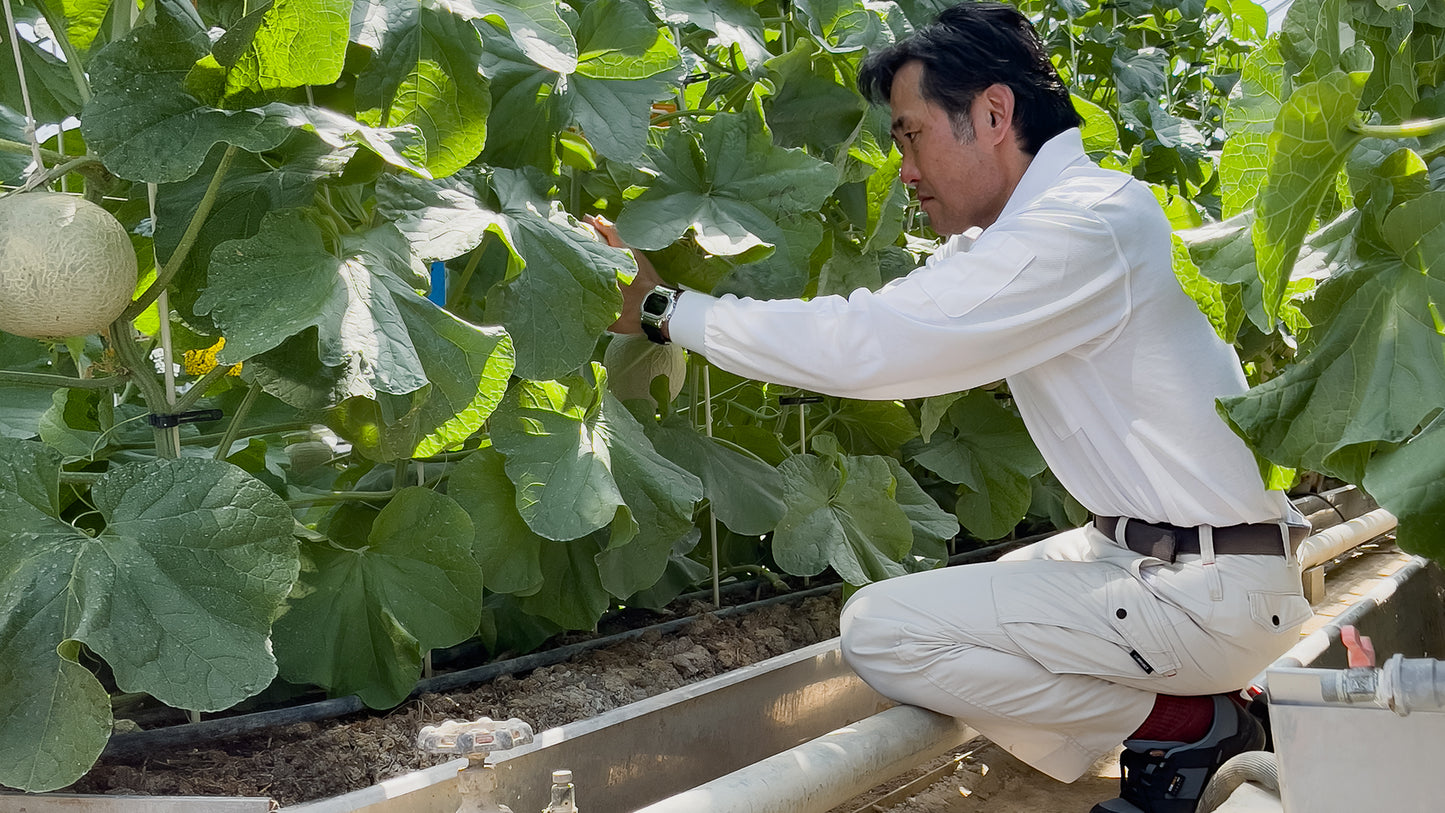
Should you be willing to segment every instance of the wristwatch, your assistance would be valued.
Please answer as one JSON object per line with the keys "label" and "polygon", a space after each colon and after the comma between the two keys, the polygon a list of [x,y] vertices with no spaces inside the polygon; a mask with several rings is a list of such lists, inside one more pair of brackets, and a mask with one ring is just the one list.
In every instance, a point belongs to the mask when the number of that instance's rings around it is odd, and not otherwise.
{"label": "wristwatch", "polygon": [[654,343],[666,345],[670,342],[663,332],[676,307],[679,291],[665,286],[657,286],[645,296],[641,306],[640,322],[643,333]]}

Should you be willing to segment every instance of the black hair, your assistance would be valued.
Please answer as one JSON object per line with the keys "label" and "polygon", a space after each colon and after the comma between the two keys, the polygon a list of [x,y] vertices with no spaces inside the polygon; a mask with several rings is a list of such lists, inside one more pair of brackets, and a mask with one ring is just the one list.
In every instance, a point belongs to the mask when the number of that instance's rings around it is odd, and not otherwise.
{"label": "black hair", "polygon": [[977,93],[998,82],[1011,88],[1015,99],[1013,122],[1018,131],[1022,149],[1034,155],[1045,142],[1057,134],[1083,123],[1072,103],[1068,90],[1053,66],[1031,22],[1014,7],[1001,3],[970,0],[943,10],[933,22],[902,41],[865,59],[858,75],[858,88],[865,98],[876,104],[888,104],[895,75],[907,64],[916,60],[922,65],[921,90],[924,99],[940,106],[950,115],[957,136],[963,141],[973,137],[968,115]]}

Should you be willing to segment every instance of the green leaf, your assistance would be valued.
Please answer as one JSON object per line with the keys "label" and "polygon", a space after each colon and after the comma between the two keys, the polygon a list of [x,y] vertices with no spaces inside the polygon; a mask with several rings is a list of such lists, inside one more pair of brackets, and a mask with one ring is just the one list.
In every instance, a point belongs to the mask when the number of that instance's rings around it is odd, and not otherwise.
{"label": "green leaf", "polygon": [[506,220],[499,229],[515,256],[523,261],[521,272],[496,288],[487,300],[487,319],[504,325],[517,339],[518,375],[540,380],[555,377],[579,368],[591,358],[599,337],[617,318],[622,305],[616,278],[635,274],[635,265],[629,253],[605,245],[589,228],[578,223],[557,204],[541,197],[522,174],[500,169],[493,172],[493,182]]}
{"label": "green leaf", "polygon": [[[33,438],[38,434],[40,419],[51,406],[53,389],[47,386],[0,383],[0,437]],[[40,341],[0,332],[0,369],[24,372],[52,372],[46,345]]]}
{"label": "green leaf", "polygon": [[415,50],[417,44],[406,41],[417,25],[418,12],[449,16],[461,21],[487,20],[502,23],[510,33],[516,45],[533,61],[553,71],[570,74],[577,65],[577,47],[553,0],[449,0],[434,5],[418,3],[414,0],[366,0],[353,8],[354,36],[359,43],[378,51],[387,51],[394,47]]}
{"label": "green leaf", "polygon": [[1445,558],[1445,426],[1437,421],[1404,444],[1371,458],[1365,473],[1364,485],[1369,494],[1381,505],[1399,518],[1397,541],[1404,551],[1438,560]]}
{"label": "green leaf", "polygon": [[1121,49],[1114,54],[1112,67],[1121,105],[1137,100],[1155,101],[1163,95],[1165,81],[1165,73],[1169,67],[1169,55],[1156,48],[1147,46],[1135,51]]}
{"label": "green leaf", "polygon": [[625,502],[611,471],[611,458],[604,431],[601,394],[578,375],[554,381],[517,381],[492,419],[491,429],[494,446],[507,457],[506,473],[517,488],[516,507],[533,531],[547,539],[559,541],[577,539],[609,524]]}
{"label": "green leaf", "polygon": [[64,29],[72,45],[82,53],[88,51],[95,40],[112,5],[112,0],[59,0],[51,5],[52,10],[58,11],[64,19]]}
{"label": "green leaf", "polygon": [[615,162],[632,163],[641,155],[645,147],[652,101],[670,96],[681,77],[681,62],[676,48],[648,18],[640,8],[625,0],[595,0],[584,9],[576,34],[581,55],[576,71],[562,89],[560,103],[571,111],[571,117],[598,152]]}
{"label": "green leaf", "polygon": [[800,0],[796,5],[809,32],[830,51],[836,53],[847,53],[862,50],[879,50],[894,43],[891,31],[872,7],[858,0]]}
{"label": "green leaf", "polygon": [[920,432],[908,409],[901,403],[896,401],[869,401],[839,398],[828,428],[838,439],[843,448],[855,454],[892,454]]}
{"label": "green leaf", "polygon": [[356,694],[371,708],[390,708],[407,697],[420,675],[422,658],[429,650],[459,643],[475,634],[480,620],[483,573],[472,555],[473,525],[465,510],[449,497],[419,486],[402,489],[378,514],[365,541],[343,539],[336,545],[311,545],[303,550],[307,561],[287,610],[274,624],[282,675],[286,680],[322,685],[334,696]]}
{"label": "green leaf", "polygon": [[858,92],[840,78],[838,70],[827,55],[818,53],[808,40],[799,40],[789,52],[767,62],[771,74],[777,77],[775,93],[766,100],[764,108],[768,125],[779,145],[790,147],[807,147],[816,155],[831,155],[853,135],[868,107]]}
{"label": "green leaf", "polygon": [[468,169],[438,180],[429,182],[398,175],[384,175],[378,179],[376,189],[378,214],[396,226],[407,238],[413,254],[423,261],[446,260],[463,256],[481,244],[490,230],[500,230],[507,222],[507,218],[491,208],[483,198],[487,185],[487,177],[481,171]]}
{"label": "green leaf", "polygon": [[1445,193],[1436,192],[1400,206],[1386,219],[1385,228],[1398,257],[1382,257],[1361,263],[1325,283],[1304,310],[1315,327],[1305,354],[1282,375],[1240,396],[1220,400],[1222,410],[1235,428],[1261,453],[1278,464],[1337,474],[1357,482],[1373,443],[1400,442],[1409,437],[1441,404],[1440,393],[1445,391],[1445,345],[1438,315],[1445,288]]}
{"label": "green leaf", "polygon": [[[561,541],[580,537],[611,523],[614,536],[598,559],[602,582],[619,598],[651,585],[663,572],[671,545],[690,528],[693,505],[704,495],[699,479],[657,454],[635,420],[616,399],[605,394],[605,369],[592,365],[595,387],[576,376],[553,382],[520,381],[492,421],[493,443],[507,457],[506,472],[517,488],[517,509],[534,532],[546,538]],[[614,567],[617,558],[628,559],[628,567]]]}
{"label": "green leaf", "polygon": [[763,21],[752,6],[740,0],[650,0],[653,13],[668,25],[692,25],[713,33],[724,46],[737,46],[749,68],[756,70],[771,56],[766,47]]}
{"label": "green leaf", "polygon": [[[170,300],[185,321],[206,332],[215,332],[209,319],[194,312],[195,301],[205,286],[205,276],[213,249],[224,241],[255,237],[267,212],[307,205],[312,201],[319,179],[342,172],[343,162],[334,160],[331,149],[303,136],[310,149],[299,149],[287,155],[280,167],[249,152],[237,151],[214,200],[213,206],[171,289]],[[164,263],[171,258],[206,192],[221,160],[221,151],[213,151],[195,176],[158,187],[154,250]]]}
{"label": "green leaf", "polygon": [[455,257],[477,246],[488,231],[505,239],[514,267],[509,279],[488,296],[486,320],[504,325],[516,342],[518,375],[541,381],[574,371],[590,359],[600,334],[615,321],[622,305],[616,277],[636,273],[629,253],[604,245],[592,231],[537,194],[525,174],[499,169],[492,173],[492,185],[500,202],[500,212],[482,200],[481,177],[467,173],[438,184],[397,175],[378,182],[378,211],[405,232],[415,254],[425,258]]}
{"label": "green leaf", "polygon": [[668,130],[661,149],[649,152],[651,169],[657,176],[652,186],[624,206],[616,224],[620,234],[629,245],[646,250],[662,249],[690,231],[703,248],[713,254],[735,255],[764,246],[776,246],[787,241],[779,219],[789,213],[816,211],[838,183],[835,169],[800,150],[777,148],[757,116],[750,114],[719,114],[699,126],[696,136],[679,123]]}
{"label": "green leaf", "polygon": [[1107,154],[1119,149],[1119,136],[1118,127],[1113,118],[1104,108],[1076,94],[1070,94],[1074,109],[1083,119],[1081,130],[1085,151],[1092,155]]}
{"label": "green leaf", "polygon": [[880,456],[841,456],[832,459],[811,455],[795,455],[780,465],[784,488],[783,497],[787,509],[774,534],[772,542],[774,558],[784,570],[794,575],[815,575],[830,565],[848,584],[861,585],[906,572],[898,563],[913,546],[913,530],[908,516],[894,498],[898,486],[888,459]]}
{"label": "green leaf", "polygon": [[878,255],[863,253],[853,243],[842,237],[836,237],[833,241],[834,251],[823,264],[818,281],[817,296],[838,295],[845,297],[860,288],[876,290],[883,285]]}
{"label": "green leaf", "polygon": [[1225,109],[1225,128],[1228,135],[1220,159],[1222,211],[1224,217],[1229,218],[1253,206],[1259,190],[1264,185],[1268,171],[1268,141],[1284,99],[1283,59],[1280,54],[1277,40],[1271,40],[1246,59],[1241,79]]}
{"label": "green leaf", "polygon": [[[400,412],[415,415],[414,454],[427,455],[456,444],[476,430],[499,402],[514,365],[511,341],[501,329],[479,327],[458,320],[415,293],[416,269],[404,239],[391,225],[342,237],[339,257],[324,249],[319,228],[293,212],[267,215],[256,237],[222,244],[213,255],[210,286],[196,302],[197,312],[208,314],[226,331],[227,343],[217,359],[226,363],[242,361],[280,346],[287,337],[315,328],[320,362],[328,367],[341,367],[344,381],[331,386],[368,397],[381,393],[401,396],[432,385]],[[287,291],[287,308],[276,308],[276,291]]]}
{"label": "green leaf", "polygon": [[[1279,41],[1287,75],[1296,76],[1300,85],[1323,77],[1324,72],[1337,67],[1342,50],[1341,23],[1350,19],[1341,0],[1301,0],[1291,3],[1283,21]],[[1314,66],[1325,66],[1325,71],[1315,72]]]}
{"label": "green leaf", "polygon": [[[82,104],[75,81],[65,64],[47,49],[22,37],[17,38],[26,80],[26,92],[22,94],[10,40],[7,36],[3,51],[4,57],[0,71],[0,105],[21,114],[25,113],[27,97],[37,124],[59,124],[67,118],[79,114]],[[13,9],[17,24],[27,23],[45,25],[37,10],[20,7]]]}
{"label": "green leaf", "polygon": [[1349,73],[1335,71],[1317,82],[1296,89],[1281,110],[1269,139],[1269,168],[1265,185],[1259,194],[1253,233],[1267,313],[1278,319],[1285,290],[1299,248],[1324,195],[1331,188],[1346,156],[1361,136],[1351,129],[1368,71]]}
{"label": "green leaf", "polygon": [[781,476],[776,468],[757,458],[740,453],[730,446],[701,434],[690,427],[685,420],[674,418],[668,420],[650,434],[657,451],[670,460],[686,469],[701,480],[707,500],[721,522],[735,533],[755,536],[771,532],[784,514]]}
{"label": "green leaf", "polygon": [[1236,288],[1222,284],[1204,275],[1191,257],[1189,248],[1177,231],[1172,236],[1174,272],[1183,289],[1194,301],[1209,320],[1216,333],[1227,343],[1233,343],[1244,315]]}
{"label": "green leaf", "polygon": [[110,731],[109,700],[94,675],[76,663],[81,642],[106,661],[121,691],[144,691],[177,708],[222,710],[263,689],[277,673],[268,640],[271,623],[297,574],[290,510],[269,489],[228,463],[192,458],[126,465],[109,470],[92,488],[91,501],[105,525],[94,537],[56,517],[59,454],[32,443],[0,438],[0,560],[8,563],[0,579],[0,755],[0,783],[30,790],[52,790],[77,780],[98,756]]}
{"label": "green leaf", "polygon": [[663,573],[675,544],[696,531],[692,520],[693,508],[704,496],[704,486],[699,478],[657,452],[637,421],[612,395],[605,394],[602,429],[608,444],[614,476],[627,506],[627,521],[636,525],[627,542],[619,545],[616,532],[618,520],[614,520],[614,539],[596,558],[603,585],[616,597],[625,598],[656,583]]}
{"label": "green leaf", "polygon": [[[349,34],[350,0],[273,0],[254,12],[215,43],[211,53],[224,70],[223,101],[309,85],[329,85],[341,76]],[[253,24],[244,24],[255,17]]]}
{"label": "green leaf", "polygon": [[377,52],[356,80],[357,120],[379,127],[413,126],[420,130],[425,148],[407,157],[424,165],[432,176],[441,177],[456,172],[479,155],[485,142],[491,101],[486,79],[477,70],[483,52],[479,33],[466,19],[437,8],[424,8],[411,0],[385,0],[364,11],[359,3],[352,16],[366,13],[357,40]]}
{"label": "green leaf", "polygon": [[566,629],[583,630],[595,629],[597,621],[614,601],[603,586],[595,558],[603,547],[596,534],[565,542],[545,542],[540,550],[544,586],[536,593],[519,599],[519,604],[526,612],[553,622]]}
{"label": "green leaf", "polygon": [[448,481],[448,492],[470,515],[475,533],[473,552],[485,575],[488,591],[529,596],[542,587],[541,550],[546,540],[532,532],[517,510],[515,488],[504,471],[505,459],[494,447],[483,447],[452,468]]}
{"label": "green leaf", "polygon": [[975,390],[952,404],[948,413],[953,432],[946,434],[937,431],[927,443],[915,442],[906,449],[909,458],[947,480],[963,487],[955,512],[965,528],[983,540],[1006,536],[1024,515],[1031,501],[1030,478],[1044,471],[1045,465],[1019,417],[1004,407],[987,391]]}
{"label": "green leaf", "polygon": [[157,5],[155,24],[136,28],[130,35],[101,49],[89,62],[90,80],[93,94],[82,110],[81,129],[86,142],[112,173],[129,180],[162,183],[184,180],[195,174],[214,145],[225,142],[256,153],[276,147],[292,132],[289,122],[260,110],[222,110],[204,105],[185,89],[185,77],[194,63],[208,53],[209,39],[192,21],[174,16],[166,4]]}
{"label": "green leaf", "polygon": [[959,533],[959,523],[956,516],[942,509],[934,499],[928,495],[898,461],[886,457],[897,485],[895,498],[909,520],[913,535],[912,554],[941,565],[948,557],[947,543]]}

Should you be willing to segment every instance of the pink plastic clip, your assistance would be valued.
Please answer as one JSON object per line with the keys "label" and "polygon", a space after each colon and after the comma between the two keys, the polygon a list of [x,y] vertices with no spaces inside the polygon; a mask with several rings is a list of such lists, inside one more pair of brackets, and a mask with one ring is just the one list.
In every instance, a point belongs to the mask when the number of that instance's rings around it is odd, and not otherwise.
{"label": "pink plastic clip", "polygon": [[1340,628],[1341,640],[1347,651],[1348,663],[1349,668],[1363,667],[1370,668],[1376,666],[1376,658],[1371,639],[1367,636],[1362,636],[1353,625],[1347,625]]}

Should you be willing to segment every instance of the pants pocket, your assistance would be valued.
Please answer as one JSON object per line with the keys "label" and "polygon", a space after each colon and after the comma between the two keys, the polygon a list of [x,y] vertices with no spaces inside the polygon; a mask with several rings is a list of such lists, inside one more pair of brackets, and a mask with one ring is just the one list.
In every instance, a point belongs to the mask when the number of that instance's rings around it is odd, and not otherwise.
{"label": "pants pocket", "polygon": [[1249,591],[1248,596],[1251,618],[1256,625],[1268,631],[1276,633],[1292,633],[1313,615],[1309,602],[1297,593],[1262,591]]}
{"label": "pants pocket", "polygon": [[1164,677],[1176,674],[1180,661],[1164,628],[1164,619],[1156,596],[1126,572],[1116,570],[1105,576],[1086,579],[1039,573],[1021,573],[997,577],[994,582],[995,607],[1002,630],[1027,655],[1053,673],[1125,678]]}

